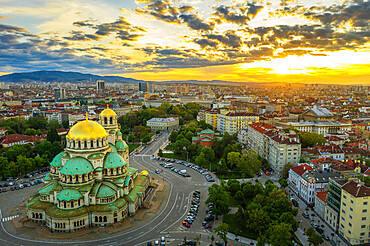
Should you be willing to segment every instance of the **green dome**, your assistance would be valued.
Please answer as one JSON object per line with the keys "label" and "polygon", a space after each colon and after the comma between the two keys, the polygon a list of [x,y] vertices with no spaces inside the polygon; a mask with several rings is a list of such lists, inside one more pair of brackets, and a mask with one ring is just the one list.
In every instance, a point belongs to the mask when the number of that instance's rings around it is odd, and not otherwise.
{"label": "green dome", "polygon": [[115,147],[119,150],[125,150],[129,147],[128,146],[125,141],[121,140],[120,140],[116,143]]}
{"label": "green dome", "polygon": [[97,193],[97,197],[100,198],[114,196],[112,195],[116,194],[116,191],[112,188],[106,185],[102,184],[99,189]]}
{"label": "green dome", "polygon": [[118,131],[117,135],[118,133],[118,135],[122,135],[121,131]]}
{"label": "green dome", "polygon": [[62,168],[60,172],[61,174],[70,175],[75,176],[73,175],[78,175],[87,174],[94,171],[93,165],[86,159],[82,157],[73,157],[73,158],[67,161]]}
{"label": "green dome", "polygon": [[52,163],[51,161],[50,165],[56,167],[60,167],[62,165],[61,160],[62,155],[66,152],[63,151],[61,152],[53,158]]}
{"label": "green dome", "polygon": [[117,150],[115,146],[113,144],[109,143],[110,147],[112,148],[113,152],[117,152]]}
{"label": "green dome", "polygon": [[59,200],[63,201],[78,200],[79,198],[83,198],[83,196],[78,190],[70,188],[66,188],[68,189],[63,189],[57,196],[56,198]]}
{"label": "green dome", "polygon": [[106,156],[104,163],[104,168],[110,169],[111,168],[115,168],[125,166],[127,165],[127,163],[118,153],[114,152],[109,152]]}

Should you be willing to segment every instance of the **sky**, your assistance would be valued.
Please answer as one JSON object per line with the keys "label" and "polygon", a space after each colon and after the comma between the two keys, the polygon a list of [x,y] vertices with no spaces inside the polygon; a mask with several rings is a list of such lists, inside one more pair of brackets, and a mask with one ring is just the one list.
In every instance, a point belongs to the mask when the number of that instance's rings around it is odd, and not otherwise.
{"label": "sky", "polygon": [[16,72],[28,72],[42,70],[71,71],[104,75],[115,75],[151,81],[192,80],[219,80],[241,82],[280,82],[354,84],[370,84],[370,47],[369,43],[370,29],[370,6],[368,1],[356,0],[352,1],[316,0],[259,0],[255,1],[235,0],[118,0],[0,0],[0,75]]}

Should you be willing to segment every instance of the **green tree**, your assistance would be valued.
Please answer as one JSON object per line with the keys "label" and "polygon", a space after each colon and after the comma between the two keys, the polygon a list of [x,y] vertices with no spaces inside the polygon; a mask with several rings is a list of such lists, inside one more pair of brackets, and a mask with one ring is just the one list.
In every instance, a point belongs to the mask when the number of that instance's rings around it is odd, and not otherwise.
{"label": "green tree", "polygon": [[302,148],[313,147],[316,145],[321,145],[325,143],[326,143],[326,139],[324,138],[322,134],[320,134],[312,132],[305,132],[305,133],[301,135],[301,140]]}
{"label": "green tree", "polygon": [[147,136],[143,137],[142,141],[143,143],[147,143],[147,142],[151,141],[151,137],[149,135],[145,135]]}
{"label": "green tree", "polygon": [[205,154],[204,153],[200,153],[199,156],[198,155],[195,159],[195,163],[200,166],[205,167],[209,164],[209,162],[206,158]]}
{"label": "green tree", "polygon": [[298,228],[298,223],[294,217],[291,212],[285,212],[280,216],[279,221],[282,223],[288,224],[290,227],[290,228],[294,233]]}
{"label": "green tree", "polygon": [[279,183],[282,188],[286,188],[288,185],[288,183],[286,179],[282,178],[280,178],[279,181]]}
{"label": "green tree", "polygon": [[234,179],[230,179],[227,183],[228,187],[228,190],[233,197],[238,191],[240,191],[241,185],[240,187],[240,183],[239,181]]}
{"label": "green tree", "polygon": [[158,154],[158,156],[163,157],[163,150],[161,149],[159,149]]}
{"label": "green tree", "polygon": [[178,132],[173,130],[170,135],[169,138],[169,139],[171,143],[175,143],[177,139],[178,135]]}
{"label": "green tree", "polygon": [[221,215],[226,214],[229,212],[228,205],[229,199],[229,195],[225,189],[223,185],[221,185],[213,184],[212,186],[208,188],[209,194],[208,199],[207,197],[206,203],[213,203],[213,208],[212,210],[215,215]]}
{"label": "green tree", "polygon": [[290,167],[291,168],[295,165],[288,163],[284,165],[282,170],[281,173],[282,178],[287,179],[288,179]]}
{"label": "green tree", "polygon": [[279,224],[274,225],[267,231],[268,239],[269,237],[268,242],[269,242],[271,246],[282,246],[280,245],[288,246],[293,245],[292,240],[291,228],[290,224],[285,223],[281,223]]}
{"label": "green tree", "polygon": [[213,162],[215,159],[215,154],[213,149],[209,147],[203,147],[201,151],[201,154],[202,152],[208,161],[209,162]]}
{"label": "green tree", "polygon": [[46,139],[47,139],[47,141],[53,142],[52,143],[56,141],[58,142],[62,139],[61,138],[57,132],[56,128],[52,128],[48,131]]}
{"label": "green tree", "polygon": [[225,245],[227,245],[228,241],[227,236],[228,230],[229,232],[229,228],[228,224],[221,222],[218,226],[214,228],[214,230],[219,237],[224,241]]}
{"label": "green tree", "polygon": [[140,141],[141,141],[144,136],[148,134],[149,130],[149,129],[143,126],[135,126],[132,131],[132,132],[137,140]]}
{"label": "green tree", "polygon": [[315,231],[313,227],[309,227],[306,231],[306,235],[308,236],[308,241],[310,244],[311,246],[311,244],[315,246],[317,246],[323,243],[323,238],[317,233]]}
{"label": "green tree", "polygon": [[24,132],[23,134],[25,135],[34,136],[35,136],[37,132],[36,129],[31,128],[27,128]]}
{"label": "green tree", "polygon": [[62,120],[62,126],[64,129],[68,129],[69,127],[69,121],[68,120],[64,120],[63,122]]}

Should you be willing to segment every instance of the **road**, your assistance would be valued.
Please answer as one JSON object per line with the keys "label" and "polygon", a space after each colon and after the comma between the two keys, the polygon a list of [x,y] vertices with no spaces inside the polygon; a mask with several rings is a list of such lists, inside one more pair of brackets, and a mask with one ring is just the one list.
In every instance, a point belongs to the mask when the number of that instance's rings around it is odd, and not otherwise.
{"label": "road", "polygon": [[[160,169],[159,162],[151,160],[152,154],[158,150],[167,141],[169,134],[165,133],[139,154],[130,157],[130,166],[137,168],[140,170],[145,169],[150,173],[152,178],[165,180],[169,185],[169,195],[168,200],[164,203],[164,208],[147,223],[133,229],[128,229],[122,232],[99,239],[83,240],[77,238],[70,240],[50,239],[46,239],[29,236],[19,232],[15,232],[10,225],[11,221],[6,221],[0,220],[0,245],[63,245],[67,244],[80,245],[141,245],[146,245],[147,242],[157,240],[162,236],[169,236],[167,245],[176,245],[181,242],[184,238],[191,239],[198,237],[205,240],[211,235],[210,231],[204,229],[201,225],[205,212],[205,206],[204,202],[207,196],[207,189],[213,183],[206,183],[205,179],[202,175],[190,168],[186,168],[191,177],[185,178],[174,173],[170,170],[163,168],[163,172],[157,175],[154,173],[155,169]],[[0,194],[0,203],[1,217],[7,218],[14,215],[10,211],[25,198],[34,193],[41,186],[26,188],[22,190]],[[197,218],[190,229],[184,228],[181,223],[189,208],[191,199],[191,195],[193,190],[201,190],[201,196],[200,206]],[[173,166],[180,166],[178,163]]]}

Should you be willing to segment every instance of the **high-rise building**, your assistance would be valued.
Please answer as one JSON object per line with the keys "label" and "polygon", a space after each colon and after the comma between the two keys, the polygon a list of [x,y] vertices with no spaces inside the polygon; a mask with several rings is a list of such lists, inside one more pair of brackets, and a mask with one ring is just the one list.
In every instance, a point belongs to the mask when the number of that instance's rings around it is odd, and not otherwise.
{"label": "high-rise building", "polygon": [[98,80],[97,83],[97,90],[100,91],[105,89],[105,81],[103,80]]}
{"label": "high-rise building", "polygon": [[64,88],[54,88],[54,98],[55,100],[64,99],[66,98],[66,92]]}
{"label": "high-rise building", "polygon": [[139,84],[139,91],[143,92],[147,92],[154,93],[154,82],[142,82],[140,83]]}

